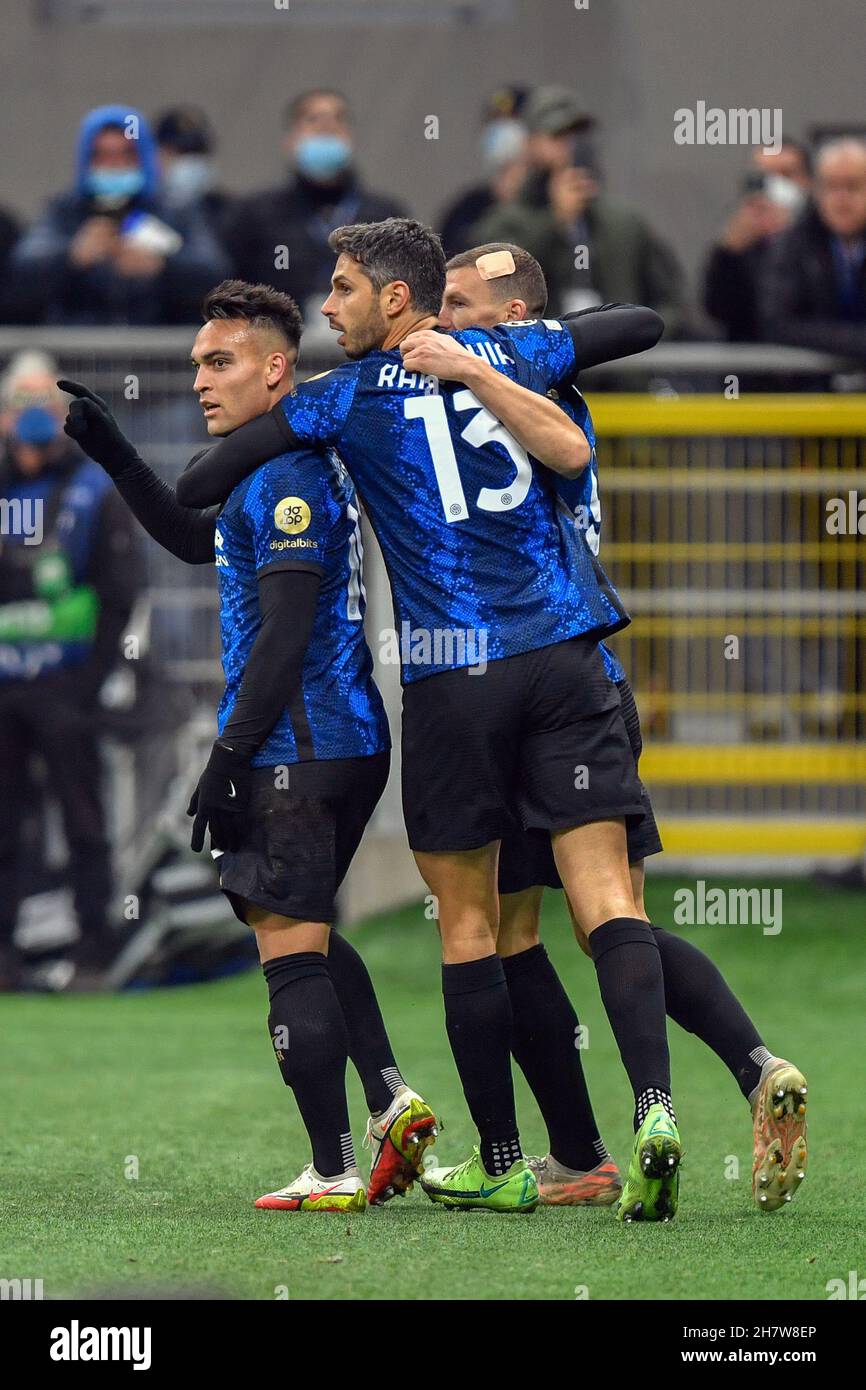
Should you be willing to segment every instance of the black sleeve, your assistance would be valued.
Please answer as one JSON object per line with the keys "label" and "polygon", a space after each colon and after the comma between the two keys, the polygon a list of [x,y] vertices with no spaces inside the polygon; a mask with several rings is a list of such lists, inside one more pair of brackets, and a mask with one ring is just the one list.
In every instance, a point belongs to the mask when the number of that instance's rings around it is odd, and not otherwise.
{"label": "black sleeve", "polygon": [[191,565],[213,562],[215,522],[219,507],[202,510],[193,510],[181,504],[173,489],[155,474],[147,464],[137,458],[124,467],[114,479],[115,487],[133,514],[152,538],[173,555]]}
{"label": "black sleeve", "polygon": [[222,504],[241,481],[260,466],[289,449],[303,447],[293,433],[279,403],[272,411],[246,423],[218,441],[205,455],[190,465],[177,481],[177,499],[183,506],[199,508]]}
{"label": "black sleeve", "polygon": [[574,342],[575,362],[572,378],[581,371],[602,363],[646,351],[658,342],[664,330],[664,321],[655,311],[647,307],[627,304],[609,304],[565,315],[562,321],[566,324]]}
{"label": "black sleeve", "polygon": [[250,653],[231,717],[221,736],[238,752],[250,758],[266,739],[298,686],[315,616],[320,586],[320,576],[309,571],[276,569],[266,571],[259,576],[258,591],[261,625]]}

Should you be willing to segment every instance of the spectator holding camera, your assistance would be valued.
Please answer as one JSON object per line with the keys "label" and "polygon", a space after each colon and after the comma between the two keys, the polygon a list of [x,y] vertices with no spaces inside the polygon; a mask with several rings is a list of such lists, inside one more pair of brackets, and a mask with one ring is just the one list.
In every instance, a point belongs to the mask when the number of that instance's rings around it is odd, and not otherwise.
{"label": "spectator holding camera", "polygon": [[145,117],[126,106],[97,107],[84,118],[79,132],[74,188],[57,198],[16,246],[10,262],[31,321],[64,324],[147,324],[195,321],[204,291],[227,272],[226,257],[200,217],[190,210],[169,210],[161,199],[155,142]]}
{"label": "spectator holding camera", "polygon": [[669,334],[682,329],[686,318],[685,280],[676,256],[639,215],[609,200],[603,193],[593,137],[595,123],[569,88],[551,85],[536,89],[530,96],[522,114],[529,133],[527,147],[529,173],[515,200],[492,210],[477,223],[470,239],[476,244],[499,241],[518,244],[535,256],[546,274],[552,312],[568,312],[611,301],[626,301],[648,305],[664,316]]}
{"label": "spectator holding camera", "polygon": [[704,306],[707,312],[723,329],[728,341],[753,342],[761,335],[757,299],[759,278],[773,237],[787,228],[803,209],[811,190],[811,165],[808,149],[797,140],[784,140],[779,153],[759,148],[754,152],[751,169],[746,177],[741,198],[709,255],[704,276]]}
{"label": "spectator holding camera", "polygon": [[866,361],[866,141],[851,137],[832,141],[823,147],[817,157],[814,197],[798,219],[771,243],[761,277],[759,304],[764,339]]}

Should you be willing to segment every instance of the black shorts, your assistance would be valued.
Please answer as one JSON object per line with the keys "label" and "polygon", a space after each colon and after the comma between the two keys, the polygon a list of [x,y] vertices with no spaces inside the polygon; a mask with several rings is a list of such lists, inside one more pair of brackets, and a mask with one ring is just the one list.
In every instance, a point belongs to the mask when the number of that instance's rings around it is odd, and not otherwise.
{"label": "black shorts", "polygon": [[519,829],[559,830],[603,819],[643,817],[640,789],[622,713],[619,692],[606,675],[595,638],[579,637],[490,663],[482,673],[469,667],[439,673],[406,686],[403,693],[402,776],[404,818],[411,848],[420,852],[457,852],[477,848]]}
{"label": "black shorts", "polygon": [[[521,892],[533,886],[545,886],[558,889],[563,887],[556,867],[549,834],[531,830],[511,834],[503,838],[500,850],[498,887],[500,893]],[[641,796],[645,816],[640,822],[627,822],[627,845],[629,864],[635,864],[663,849],[649,794],[640,781]],[[616,685],[621,697],[622,713],[630,744],[636,773],[642,749],[642,738],[638,712],[630,682],[625,679]]]}
{"label": "black shorts", "polygon": [[254,770],[247,832],[240,848],[219,857],[220,885],[240,920],[246,921],[243,904],[245,900],[276,914],[307,921],[333,923],[336,915],[335,897],[389,777],[390,751],[364,757],[307,762],[288,766],[288,786],[281,786],[283,769],[264,768]]}

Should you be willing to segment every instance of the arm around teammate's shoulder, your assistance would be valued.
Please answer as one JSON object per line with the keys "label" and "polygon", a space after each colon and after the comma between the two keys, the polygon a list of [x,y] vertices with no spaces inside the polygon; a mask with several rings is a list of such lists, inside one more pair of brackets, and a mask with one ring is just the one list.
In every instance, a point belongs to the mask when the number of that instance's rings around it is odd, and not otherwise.
{"label": "arm around teammate's shoulder", "polygon": [[190,464],[178,480],[177,499],[185,507],[200,508],[223,503],[238,484],[263,464],[284,452],[290,445],[287,439],[288,426],[279,403],[272,411],[247,422],[220,439],[200,458]]}
{"label": "arm around teammate's shoulder", "polygon": [[574,373],[600,364],[646,351],[657,344],[666,328],[663,318],[648,306],[629,304],[607,304],[599,307],[565,315],[562,320],[567,327],[574,344]]}
{"label": "arm around teammate's shoulder", "polygon": [[457,339],[434,330],[419,330],[407,336],[400,344],[405,369],[463,383],[490,413],[495,416],[526,451],[553,471],[570,478],[578,476],[590,461],[591,449],[583,430],[546,396],[519,384],[466,347]]}

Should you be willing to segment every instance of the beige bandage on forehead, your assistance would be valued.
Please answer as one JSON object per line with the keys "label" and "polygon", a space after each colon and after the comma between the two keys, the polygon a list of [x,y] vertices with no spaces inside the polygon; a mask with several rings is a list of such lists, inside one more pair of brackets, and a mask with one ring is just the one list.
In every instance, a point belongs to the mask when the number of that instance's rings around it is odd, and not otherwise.
{"label": "beige bandage on forehead", "polygon": [[503,250],[484,254],[476,260],[475,265],[481,278],[486,281],[514,274],[515,270],[515,264],[513,256],[510,251]]}

